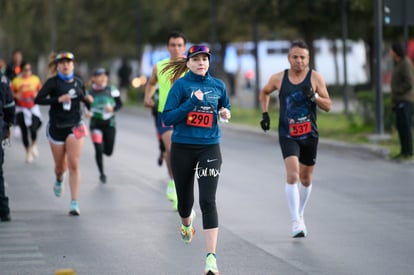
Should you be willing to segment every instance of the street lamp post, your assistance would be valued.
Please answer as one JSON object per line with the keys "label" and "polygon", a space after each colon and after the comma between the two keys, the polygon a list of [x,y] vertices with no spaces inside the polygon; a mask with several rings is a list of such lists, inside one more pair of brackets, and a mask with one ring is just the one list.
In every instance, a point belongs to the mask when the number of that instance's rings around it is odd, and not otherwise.
{"label": "street lamp post", "polygon": [[382,48],[383,43],[382,38],[382,23],[381,0],[374,0],[375,24],[374,42],[375,48],[375,80],[376,102],[376,132],[379,136],[384,134],[383,116],[384,118],[383,106],[382,83]]}
{"label": "street lamp post", "polygon": [[343,78],[344,76],[343,85],[343,92],[344,106],[345,114],[348,114],[349,110],[349,98],[348,87],[347,66],[347,44],[346,42],[348,34],[347,17],[347,0],[343,0],[341,1],[342,7],[341,12],[342,16],[341,17],[342,21],[341,25],[342,33],[342,44],[343,66],[343,71],[344,69]]}
{"label": "street lamp post", "polygon": [[55,0],[49,0],[49,8],[50,30],[50,43],[51,51],[55,51],[57,38],[56,25],[56,4]]}
{"label": "street lamp post", "polygon": [[[211,44],[211,48],[214,53],[217,49],[217,21],[216,0],[210,0],[210,13],[211,27],[210,32],[211,30],[211,38],[210,36]],[[219,58],[219,54],[216,54],[215,58],[211,61],[214,61],[209,65],[212,67],[213,71],[217,69],[217,66],[218,62],[217,58]]]}

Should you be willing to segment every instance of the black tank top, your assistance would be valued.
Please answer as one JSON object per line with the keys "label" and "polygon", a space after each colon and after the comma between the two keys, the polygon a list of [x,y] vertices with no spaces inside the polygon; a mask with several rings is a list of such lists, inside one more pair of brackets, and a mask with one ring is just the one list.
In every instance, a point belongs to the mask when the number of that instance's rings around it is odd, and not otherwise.
{"label": "black tank top", "polygon": [[298,84],[294,84],[289,81],[288,74],[288,70],[285,70],[279,94],[280,109],[279,122],[279,136],[282,136],[295,139],[304,139],[310,137],[318,137],[318,132],[316,122],[316,104],[308,99],[302,91],[301,86],[307,86],[311,87],[311,78],[312,70],[310,70],[303,81]]}

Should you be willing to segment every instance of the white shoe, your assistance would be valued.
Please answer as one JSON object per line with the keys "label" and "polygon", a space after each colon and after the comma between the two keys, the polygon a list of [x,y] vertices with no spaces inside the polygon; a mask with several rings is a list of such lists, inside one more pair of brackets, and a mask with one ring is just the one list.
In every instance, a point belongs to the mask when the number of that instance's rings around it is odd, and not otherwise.
{"label": "white shoe", "polygon": [[302,217],[300,217],[301,222],[302,224],[305,237],[307,236],[307,229],[304,219],[303,215]]}
{"label": "white shoe", "polygon": [[39,156],[39,152],[36,144],[34,145],[32,145],[31,148],[31,152],[34,158],[37,158]]}
{"label": "white shoe", "polygon": [[305,237],[305,231],[304,224],[300,218],[299,220],[293,221],[292,226],[292,237],[294,238],[298,238]]}
{"label": "white shoe", "polygon": [[33,157],[31,152],[30,151],[26,153],[26,157],[25,161],[28,163],[32,163],[33,161]]}
{"label": "white shoe", "polygon": [[13,127],[13,134],[15,138],[21,138],[21,131],[20,127]]}

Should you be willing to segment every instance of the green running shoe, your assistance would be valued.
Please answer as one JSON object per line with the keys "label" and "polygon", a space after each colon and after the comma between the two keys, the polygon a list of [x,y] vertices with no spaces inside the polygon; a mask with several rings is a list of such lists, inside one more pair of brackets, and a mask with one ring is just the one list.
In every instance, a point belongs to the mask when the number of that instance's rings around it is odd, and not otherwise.
{"label": "green running shoe", "polygon": [[173,200],[172,203],[172,207],[174,211],[177,211],[178,209],[178,200]]}
{"label": "green running shoe", "polygon": [[208,253],[207,255],[205,269],[204,274],[209,275],[218,275],[219,273],[216,261],[216,258],[215,254],[211,253]]}
{"label": "green running shoe", "polygon": [[196,215],[195,211],[193,209],[190,216],[190,225],[186,226],[185,225],[181,225],[181,236],[183,241],[188,244],[191,243],[192,240],[195,234],[195,230],[193,226],[192,225],[194,219]]}
{"label": "green running shoe", "polygon": [[166,195],[168,200],[173,201],[177,200],[176,190],[175,188],[175,184],[174,180],[170,180],[172,181],[169,181],[168,186],[167,184]]}

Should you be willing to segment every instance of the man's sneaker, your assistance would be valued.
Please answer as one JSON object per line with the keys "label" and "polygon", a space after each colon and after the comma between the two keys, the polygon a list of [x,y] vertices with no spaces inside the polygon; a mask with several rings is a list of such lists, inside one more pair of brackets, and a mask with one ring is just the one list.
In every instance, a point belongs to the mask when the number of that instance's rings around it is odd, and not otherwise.
{"label": "man's sneaker", "polygon": [[101,174],[99,178],[101,183],[105,184],[107,180],[106,175],[105,174]]}
{"label": "man's sneaker", "polygon": [[292,237],[295,238],[305,237],[305,231],[304,224],[300,219],[295,221],[294,221],[292,225]]}
{"label": "man's sneaker", "polygon": [[300,217],[301,222],[303,227],[304,237],[308,236],[307,235],[307,229],[304,219],[304,217]]}
{"label": "man's sneaker", "polygon": [[209,275],[218,275],[219,273],[216,261],[216,258],[215,254],[211,253],[208,253],[207,255],[205,269],[204,274]]}
{"label": "man's sneaker", "polygon": [[56,182],[55,180],[53,191],[54,189],[54,193],[56,197],[60,197],[62,195],[63,191],[63,178],[62,181],[60,181],[56,179]]}
{"label": "man's sneaker", "polygon": [[170,180],[167,186],[166,193],[167,199],[171,201],[177,200],[176,190],[175,188],[175,184],[174,180]]}
{"label": "man's sneaker", "polygon": [[74,216],[79,216],[80,214],[79,206],[77,201],[73,200],[72,199],[70,206],[70,208],[69,215]]}
{"label": "man's sneaker", "polygon": [[183,241],[188,244],[189,242],[190,244],[195,234],[195,230],[193,226],[192,225],[194,219],[196,215],[195,211],[193,209],[190,216],[190,223],[188,226],[182,225],[181,226],[181,236]]}

